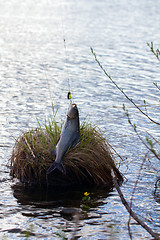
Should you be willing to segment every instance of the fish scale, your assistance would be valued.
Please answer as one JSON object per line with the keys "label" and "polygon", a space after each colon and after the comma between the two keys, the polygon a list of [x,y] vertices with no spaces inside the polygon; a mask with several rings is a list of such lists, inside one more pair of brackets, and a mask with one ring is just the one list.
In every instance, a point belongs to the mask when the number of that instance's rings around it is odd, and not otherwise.
{"label": "fish scale", "polygon": [[64,166],[62,162],[62,160],[65,154],[70,147],[74,147],[78,142],[80,138],[80,133],[79,114],[78,109],[76,104],[70,104],[70,106],[69,110],[67,114],[67,117],[61,132],[60,138],[56,146],[55,150],[52,150],[52,154],[56,155],[56,159],[55,160],[52,164],[47,171],[47,174],[49,174],[56,169],[57,169],[63,173],[64,174],[66,174],[66,171]]}

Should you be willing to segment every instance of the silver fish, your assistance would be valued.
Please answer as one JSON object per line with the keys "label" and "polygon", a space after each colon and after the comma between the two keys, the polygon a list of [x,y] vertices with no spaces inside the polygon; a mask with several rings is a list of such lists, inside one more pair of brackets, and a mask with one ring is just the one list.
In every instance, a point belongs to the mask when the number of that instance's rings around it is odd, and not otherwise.
{"label": "silver fish", "polygon": [[62,162],[62,159],[69,147],[74,147],[78,142],[80,138],[80,133],[79,114],[78,109],[76,105],[77,104],[71,104],[67,115],[67,118],[61,132],[60,138],[56,146],[56,150],[52,150],[52,154],[56,155],[56,159],[55,160],[52,164],[47,171],[47,174],[51,173],[51,172],[57,168],[59,170],[64,174],[66,174],[66,171]]}

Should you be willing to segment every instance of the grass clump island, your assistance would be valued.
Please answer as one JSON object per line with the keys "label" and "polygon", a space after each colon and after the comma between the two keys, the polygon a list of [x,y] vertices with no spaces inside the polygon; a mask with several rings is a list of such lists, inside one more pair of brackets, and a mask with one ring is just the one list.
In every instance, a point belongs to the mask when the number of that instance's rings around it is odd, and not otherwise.
{"label": "grass clump island", "polygon": [[68,187],[92,185],[101,186],[105,186],[111,189],[112,185],[111,169],[113,169],[120,183],[123,181],[122,175],[116,167],[114,160],[110,151],[109,146],[102,134],[92,124],[85,122],[80,125],[80,140],[76,146],[67,150],[63,158],[63,163],[66,169],[66,175],[62,174],[58,169],[47,175],[47,170],[56,158],[50,153],[55,147],[60,136],[62,128],[62,124],[59,125],[56,121],[56,113],[54,116],[44,123],[43,128],[38,121],[39,127],[36,129],[32,129],[20,135],[16,141],[13,150],[11,158],[11,176],[15,177],[20,180],[20,182],[29,187],[35,186],[44,187]]}

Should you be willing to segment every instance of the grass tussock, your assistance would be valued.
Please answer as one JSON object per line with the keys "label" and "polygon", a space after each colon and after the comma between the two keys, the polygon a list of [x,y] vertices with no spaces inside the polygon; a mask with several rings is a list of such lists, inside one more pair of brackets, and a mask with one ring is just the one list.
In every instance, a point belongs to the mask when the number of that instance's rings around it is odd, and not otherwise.
{"label": "grass tussock", "polygon": [[75,147],[68,150],[63,159],[63,163],[66,169],[67,174],[64,175],[57,170],[48,175],[45,173],[55,158],[51,153],[51,150],[54,149],[59,138],[62,126],[58,126],[54,117],[46,122],[42,128],[39,123],[39,128],[25,132],[18,138],[13,149],[11,160],[11,175],[19,179],[21,182],[30,186],[34,185],[45,186],[65,186],[90,185],[105,185],[110,188],[112,185],[111,169],[113,168],[120,183],[123,179],[118,169],[116,168],[115,163],[107,143],[100,132],[97,128],[86,122],[81,125],[80,130],[81,137],[79,143]]}

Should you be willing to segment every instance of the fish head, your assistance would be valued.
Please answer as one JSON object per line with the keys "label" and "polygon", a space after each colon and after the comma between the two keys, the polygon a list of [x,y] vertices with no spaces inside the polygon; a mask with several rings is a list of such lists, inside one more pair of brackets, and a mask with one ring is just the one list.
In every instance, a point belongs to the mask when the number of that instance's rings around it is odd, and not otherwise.
{"label": "fish head", "polygon": [[70,120],[71,120],[79,116],[79,114],[78,109],[76,104],[71,104],[69,110],[67,114],[67,118]]}

